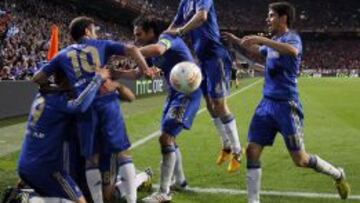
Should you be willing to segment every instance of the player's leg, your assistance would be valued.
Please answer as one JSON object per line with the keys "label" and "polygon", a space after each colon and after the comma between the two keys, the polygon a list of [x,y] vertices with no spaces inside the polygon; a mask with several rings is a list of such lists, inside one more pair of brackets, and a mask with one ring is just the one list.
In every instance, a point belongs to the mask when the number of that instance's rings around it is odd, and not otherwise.
{"label": "player's leg", "polygon": [[180,190],[185,190],[187,186],[187,183],[183,167],[182,159],[182,155],[179,147],[176,143],[175,146],[175,150],[176,160],[174,170],[171,187],[171,190],[177,190],[182,191]]}
{"label": "player's leg", "polygon": [[[149,191],[152,189],[151,186],[151,179],[153,175],[153,173],[150,168],[148,168],[143,171],[136,174],[135,182],[135,186],[138,190],[143,191]],[[123,197],[126,192],[126,185],[121,179],[121,177],[120,177],[115,184],[115,186],[117,189],[117,194],[114,194],[115,196],[124,198]]]}
{"label": "player's leg", "polygon": [[77,184],[82,192],[87,202],[92,202],[92,199],[90,191],[87,184],[86,178],[86,174],[85,165],[86,161],[85,159],[81,154],[81,149],[79,137],[77,135],[76,125],[76,121],[73,122],[74,127],[69,127],[68,132],[67,132],[69,136],[69,142],[68,161],[64,161],[64,166],[67,166],[64,169],[72,178]]}
{"label": "player's leg", "polygon": [[117,97],[113,98],[115,99],[107,100],[98,108],[100,121],[100,125],[102,126],[102,134],[106,140],[109,146],[109,153],[117,153],[117,160],[118,174],[122,179],[124,183],[126,190],[124,195],[128,203],[136,202],[137,197],[137,193],[135,184],[135,180],[136,174],[134,165],[131,157],[127,151],[131,145],[127,135],[125,124],[122,116],[120,108]]}
{"label": "player's leg", "polygon": [[[59,198],[45,197],[33,196],[27,201],[30,203],[74,203],[74,201],[73,201],[65,199]],[[76,201],[75,202],[78,203],[86,203],[86,201],[83,197]]]}
{"label": "player's leg", "polygon": [[261,154],[263,150],[263,146],[260,145],[255,143],[249,143],[246,150],[247,162],[247,187],[248,203],[260,203],[260,197],[261,181],[262,171],[260,159]]}
{"label": "player's leg", "polygon": [[[90,192],[92,200],[96,203],[104,203],[103,196],[102,179],[102,175],[99,166],[99,162],[100,158],[99,151],[98,149],[94,150],[100,146],[98,146],[94,147],[91,153],[93,155],[84,156],[86,157],[85,164],[85,176],[88,188]],[[94,142],[98,143],[100,138],[94,138],[96,139]]]}
{"label": "player's leg", "polygon": [[[122,198],[126,199],[126,195],[130,192],[128,191],[129,186],[128,182],[122,177],[117,175],[117,169],[118,171],[117,162],[117,155],[113,154],[103,153],[100,158],[100,169],[102,174],[103,186],[103,190],[104,198],[106,202],[112,202],[117,199]],[[150,168],[149,168],[144,171],[136,174],[135,181],[135,187],[138,189],[141,185],[147,190],[151,189],[151,182],[152,172]]]}
{"label": "player's leg", "polygon": [[259,203],[260,201],[261,178],[262,174],[262,170],[260,158],[264,146],[272,146],[277,132],[277,128],[276,123],[269,113],[271,110],[271,104],[263,99],[259,104],[256,109],[253,117],[250,124],[248,136],[248,141],[249,143],[247,147],[247,180],[248,202],[251,203]]}
{"label": "player's leg", "polygon": [[149,196],[142,199],[143,202],[148,203],[158,203],[167,202],[171,201],[172,197],[171,198],[170,191],[171,179],[173,175],[176,159],[176,155],[175,151],[176,151],[174,143],[175,143],[175,137],[165,132],[162,132],[161,137],[160,135],[159,141],[161,148],[162,159],[160,165],[160,186],[159,191],[154,193]]}
{"label": "player's leg", "polygon": [[[183,128],[188,130],[191,128],[193,121],[200,106],[201,98],[201,90],[197,90],[188,96],[178,93],[176,93],[176,99],[172,103],[175,108],[171,111],[172,115],[170,114],[167,116],[175,119],[168,119],[166,123],[165,121],[162,129],[174,136],[178,135]],[[170,187],[174,190],[186,190],[187,184],[183,167],[181,150],[179,146],[175,142],[175,150],[176,160],[174,170],[173,179],[173,183]]]}
{"label": "player's leg", "polygon": [[100,156],[100,161],[99,166],[102,176],[102,181],[103,197],[105,202],[112,202],[112,200],[114,196],[113,195],[115,192],[115,188],[114,186],[116,181],[117,175],[117,159],[116,154],[107,153],[103,149],[102,152]]}
{"label": "player's leg", "polygon": [[91,156],[86,159],[85,168],[86,168],[85,175],[87,184],[93,201],[97,203],[103,203],[102,182],[101,172],[99,169],[99,156],[100,155],[96,154],[92,156]]}
{"label": "player's leg", "polygon": [[82,155],[86,158],[85,165],[85,176],[88,187],[93,201],[97,203],[103,203],[102,183],[101,174],[99,167],[99,156],[96,152],[96,129],[98,121],[97,114],[93,106],[92,106],[85,112],[77,115],[77,125],[80,139],[81,151]]}
{"label": "player's leg", "polygon": [[232,158],[230,162],[228,167],[228,171],[231,172],[238,170],[240,166],[241,152],[241,147],[238,134],[236,122],[235,118],[229,109],[227,104],[226,99],[229,93],[229,85],[231,70],[231,62],[228,56],[224,55],[217,58],[210,59],[205,63],[208,80],[208,92],[213,104],[214,110],[215,115],[220,118],[224,128],[226,134],[231,144]]}
{"label": "player's leg", "polygon": [[328,162],[322,159],[318,156],[309,154],[305,151],[304,143],[303,124],[303,115],[300,103],[292,101],[283,105],[281,112],[284,114],[278,120],[286,145],[291,156],[296,166],[300,167],[311,168],[317,172],[322,173],[328,175],[334,179],[340,196],[341,198],[346,199],[350,192],[350,187],[345,179],[345,173],[343,169],[336,167]]}
{"label": "player's leg", "polygon": [[162,160],[160,170],[160,192],[168,194],[170,193],[170,190],[171,178],[173,174],[175,166],[176,160],[176,151],[174,143],[175,139],[175,138],[167,133],[163,132],[159,139],[160,145],[161,146]]}
{"label": "player's leg", "polygon": [[206,107],[209,113],[216,128],[218,134],[220,138],[222,144],[222,148],[217,159],[216,163],[219,165],[231,159],[231,144],[229,139],[225,131],[223,123],[222,123],[220,118],[215,114],[213,103],[211,99],[208,94],[208,87],[207,83],[208,83],[207,77],[205,69],[206,67],[204,66],[208,63],[203,63],[201,67],[203,76],[203,80],[201,84],[200,89],[201,89],[206,103]]}
{"label": "player's leg", "polygon": [[[162,133],[159,139],[160,147],[161,145],[162,160],[160,170],[160,187],[159,192],[154,193],[150,196],[143,199],[143,201],[149,203],[162,202],[166,202],[171,200],[170,191],[171,179],[173,175],[174,171],[180,171],[180,168],[175,170],[176,162],[177,160],[179,162],[177,166],[182,168],[181,157],[180,151],[177,151],[175,145],[175,137],[181,132],[183,128],[190,129],[192,123],[200,104],[201,96],[201,91],[199,90],[189,96],[176,92],[170,92],[169,99],[165,105],[162,120],[161,129]],[[178,183],[182,184],[186,183],[185,177],[182,177],[183,181]]]}
{"label": "player's leg", "polygon": [[118,153],[117,159],[118,169],[118,176],[121,177],[122,185],[122,187],[118,186],[117,188],[125,198],[128,203],[135,203],[137,199],[137,190],[135,179],[136,181],[136,174],[135,167],[134,165],[131,157],[127,152],[123,151],[124,152]]}
{"label": "player's leg", "polygon": [[222,147],[220,151],[219,155],[216,161],[216,165],[220,165],[227,161],[231,159],[231,143],[229,138],[225,130],[224,124],[223,123],[219,116],[214,112],[214,108],[212,99],[209,98],[209,96],[204,96],[207,106],[207,108],[212,118],[212,120],[216,128],[216,129],[221,141]]}
{"label": "player's leg", "polygon": [[236,73],[236,77],[235,75],[236,79],[235,77],[235,83],[237,89],[240,83],[240,70],[237,70]]}
{"label": "player's leg", "polygon": [[22,180],[28,185],[35,190],[35,191],[39,196],[34,197],[34,199],[30,198],[28,202],[68,202],[87,203],[82,193],[77,185],[72,179],[66,172],[62,171],[51,172],[45,165],[44,167],[33,168],[30,173],[30,170],[19,169],[19,174]]}

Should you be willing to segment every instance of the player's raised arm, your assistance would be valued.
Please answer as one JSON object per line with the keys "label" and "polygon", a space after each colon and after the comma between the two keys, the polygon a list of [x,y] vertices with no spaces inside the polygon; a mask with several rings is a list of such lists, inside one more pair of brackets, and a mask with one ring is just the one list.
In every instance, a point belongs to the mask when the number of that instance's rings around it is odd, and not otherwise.
{"label": "player's raised arm", "polygon": [[179,27],[181,25],[181,21],[185,20],[183,18],[182,8],[181,10],[182,6],[183,8],[184,1],[181,1],[179,6],[177,10],[177,13],[173,20],[167,29],[168,30],[169,30]]}
{"label": "player's raised arm", "polygon": [[[182,11],[178,10],[178,13],[174,20],[167,31],[164,32],[169,34],[176,35],[181,35],[185,34],[194,29],[200,27],[203,23],[207,21],[208,17],[208,13],[212,4],[212,2],[208,0],[203,0],[205,1],[195,1],[197,9],[196,12],[187,23],[181,26],[177,25],[177,23],[181,17],[182,15]],[[179,8],[184,6],[180,4]]]}
{"label": "player's raised arm", "polygon": [[201,11],[197,11],[195,15],[191,18],[191,20],[186,23],[186,24],[182,26],[177,28],[173,28],[166,31],[164,32],[166,33],[174,35],[181,35],[185,34],[190,31],[196,28],[201,26],[207,19],[207,11],[203,10],[199,10]]}

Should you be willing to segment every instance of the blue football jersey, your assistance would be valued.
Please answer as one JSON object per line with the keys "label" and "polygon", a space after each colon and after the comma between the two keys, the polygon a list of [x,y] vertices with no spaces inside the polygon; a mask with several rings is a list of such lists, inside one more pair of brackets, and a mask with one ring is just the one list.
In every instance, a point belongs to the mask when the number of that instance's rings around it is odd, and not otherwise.
{"label": "blue football jersey", "polygon": [[208,15],[208,20],[199,27],[189,32],[193,45],[195,51],[200,60],[211,57],[214,55],[224,53],[224,47],[220,40],[220,36],[219,27],[217,21],[216,11],[214,5],[213,0],[181,0],[178,10],[173,22],[176,27],[182,26],[188,22],[194,15],[198,11],[202,10],[207,11]]}
{"label": "blue football jersey", "polygon": [[167,34],[163,34],[161,35],[160,35],[158,43],[159,43],[165,46],[167,50],[163,55],[158,57],[154,57],[152,61],[152,64],[159,68],[164,72],[164,76],[170,87],[169,79],[171,70],[177,63],[185,61],[193,61],[193,58],[189,49],[182,39],[180,37],[174,36]]}
{"label": "blue football jersey", "polygon": [[298,100],[297,75],[298,74],[302,56],[302,44],[300,36],[296,32],[289,31],[278,37],[275,37],[272,39],[278,42],[291,44],[293,46],[298,50],[298,55],[295,57],[288,55],[281,55],[275,50],[269,47],[261,46],[259,51],[262,55],[266,57],[265,74],[265,80],[263,92],[264,97],[280,100]]}
{"label": "blue football jersey", "polygon": [[69,101],[67,93],[61,92],[47,93],[49,94],[41,93],[37,94],[33,102],[29,116],[26,129],[25,136],[19,160],[19,167],[24,168],[29,168],[40,165],[45,165],[51,168],[60,168],[62,164],[62,148],[65,135],[73,129],[68,129],[74,121],[73,113],[77,112],[84,111],[88,108],[94,99],[102,82],[101,76],[95,76],[83,92],[81,92],[77,98]]}
{"label": "blue football jersey", "polygon": [[67,47],[59,52],[57,56],[41,69],[49,76],[51,75],[56,71],[60,71],[64,72],[68,80],[74,91],[78,94],[83,91],[83,90],[95,74],[95,68],[104,66],[107,62],[110,57],[114,55],[124,55],[124,46],[122,43],[109,40],[84,39],[78,44],[74,44]]}

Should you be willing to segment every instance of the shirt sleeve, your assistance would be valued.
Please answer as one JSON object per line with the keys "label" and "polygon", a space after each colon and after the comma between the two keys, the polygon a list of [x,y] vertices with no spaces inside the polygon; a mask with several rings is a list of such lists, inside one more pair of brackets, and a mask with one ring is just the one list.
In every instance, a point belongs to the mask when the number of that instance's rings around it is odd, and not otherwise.
{"label": "shirt sleeve", "polygon": [[204,10],[208,12],[209,12],[210,9],[213,3],[213,1],[211,0],[200,0],[196,1],[196,11]]}
{"label": "shirt sleeve", "polygon": [[80,93],[78,97],[74,99],[67,102],[67,109],[65,109],[69,112],[85,112],[89,107],[95,98],[100,87],[102,83],[102,78],[98,75],[96,75],[83,91]]}
{"label": "shirt sleeve", "polygon": [[287,43],[291,45],[297,49],[300,54],[302,51],[302,43],[299,35],[295,33],[291,33],[284,39],[284,43]]}
{"label": "shirt sleeve", "polygon": [[107,56],[118,55],[125,55],[125,45],[121,42],[116,42],[111,40],[107,40],[105,41],[106,43],[106,52]]}
{"label": "shirt sleeve", "polygon": [[259,47],[259,51],[262,56],[266,57],[267,55],[267,47],[263,45]]}
{"label": "shirt sleeve", "polygon": [[158,44],[160,44],[166,47],[166,50],[170,49],[172,47],[173,43],[173,38],[170,36],[165,34],[161,34],[163,35],[160,35],[158,42]]}

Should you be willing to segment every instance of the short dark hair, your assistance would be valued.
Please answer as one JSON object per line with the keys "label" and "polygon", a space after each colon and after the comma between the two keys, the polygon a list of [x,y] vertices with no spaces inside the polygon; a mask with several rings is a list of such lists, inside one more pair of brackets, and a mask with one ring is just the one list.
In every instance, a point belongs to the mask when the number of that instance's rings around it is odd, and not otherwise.
{"label": "short dark hair", "polygon": [[84,16],[79,16],[81,17],[77,17],[72,20],[69,26],[71,37],[74,39],[72,40],[78,41],[85,35],[85,31],[91,24],[95,24],[95,22],[92,18]]}
{"label": "short dark hair", "polygon": [[273,10],[274,11],[281,17],[285,15],[287,16],[287,25],[290,29],[292,27],[294,22],[295,22],[295,7],[291,4],[287,2],[276,2],[269,4],[269,9]]}
{"label": "short dark hair", "polygon": [[140,16],[133,21],[133,26],[138,26],[142,27],[142,29],[146,32],[147,32],[151,29],[152,29],[156,37],[157,37],[166,29],[165,24],[161,21],[152,18],[141,16]]}

